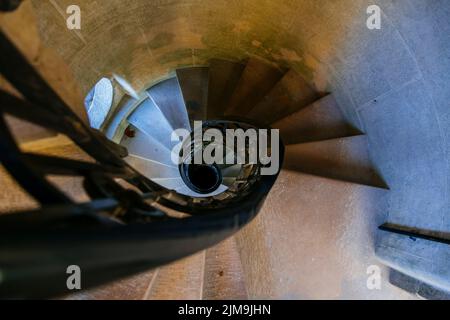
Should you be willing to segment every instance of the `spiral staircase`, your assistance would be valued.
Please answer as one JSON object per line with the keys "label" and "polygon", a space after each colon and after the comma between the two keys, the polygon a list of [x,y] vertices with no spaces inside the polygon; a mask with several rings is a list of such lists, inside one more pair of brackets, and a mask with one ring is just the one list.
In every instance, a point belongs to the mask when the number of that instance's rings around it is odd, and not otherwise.
{"label": "spiral staircase", "polygon": [[[145,176],[164,187],[193,198],[218,197],[224,200],[228,197],[227,192],[237,180],[246,181],[240,177],[242,169],[237,165],[222,169],[223,183],[215,192],[206,195],[197,193],[186,184],[170,157],[174,143],[171,139],[171,133],[176,129],[182,128],[190,131],[193,121],[211,121],[223,119],[237,119],[280,130],[282,139],[286,144],[284,164],[280,180],[274,187],[274,198],[269,193],[267,202],[262,211],[273,211],[274,202],[288,200],[293,192],[285,189],[296,190],[311,202],[309,206],[321,207],[325,201],[331,207],[339,205],[342,195],[336,199],[324,200],[337,194],[339,189],[364,189],[366,193],[379,194],[385,192],[387,187],[371,165],[367,150],[367,142],[364,135],[346,121],[332,95],[319,93],[297,73],[291,70],[281,70],[261,60],[252,58],[243,63],[214,59],[205,67],[188,67],[176,70],[173,76],[154,85],[144,92],[138,100],[128,96],[124,98],[104,129],[109,139],[117,141],[128,150],[129,154],[125,160]],[[284,233],[290,229],[279,230],[279,225],[263,214],[268,229],[264,230],[264,235],[255,235],[251,227],[219,245],[187,259],[128,280],[72,297],[84,299],[127,298],[129,294],[138,299],[228,299],[249,298],[247,287],[251,288],[250,297],[267,296],[263,286],[270,284],[269,278],[278,270],[272,267],[267,271],[264,285],[259,278],[262,271],[248,270],[242,265],[241,256],[248,267],[255,258],[257,268],[269,268],[254,249],[272,250],[264,247],[263,238]],[[270,242],[283,246],[284,239],[292,239],[305,236],[292,233],[274,237]],[[308,190],[308,185],[317,185],[314,179],[322,185],[318,190]],[[299,267],[299,262],[295,259],[288,264]],[[358,244],[363,248],[367,241]],[[304,283],[301,290],[308,290]]]}
{"label": "spiral staircase", "polygon": [[[250,2],[241,4],[208,3],[206,11],[190,12],[204,43],[200,44],[180,16],[178,2],[161,6],[135,0],[130,11],[144,14],[150,7],[160,14],[148,27],[156,38],[129,42],[138,58],[129,63],[123,60],[126,44],[116,41],[118,55],[101,64],[92,42],[73,56],[67,41],[65,58],[78,73],[78,82],[91,85],[93,80],[79,75],[99,73],[94,62],[111,71],[122,66],[112,64],[120,60],[144,90],[137,92],[121,80],[116,83],[120,91],[99,131],[89,127],[78,107],[62,99],[52,87],[60,85],[60,77],[45,77],[38,71],[47,66],[38,59],[32,59],[23,43],[33,38],[18,28],[29,13],[37,11],[47,27],[54,17],[47,16],[48,3],[25,1],[15,20],[4,19],[7,32],[0,32],[0,152],[2,189],[0,193],[0,298],[124,299],[143,300],[178,299],[401,299],[434,298],[449,288],[447,229],[444,163],[440,145],[446,123],[439,117],[447,112],[429,107],[443,102],[445,66],[435,68],[436,55],[424,55],[407,29],[414,15],[426,34],[429,30],[423,21],[432,20],[439,26],[447,25],[437,9],[449,9],[443,1],[423,6],[423,11],[412,10],[407,4],[386,1],[386,14],[397,18],[396,31],[362,32],[361,41],[348,33],[351,68],[344,68],[333,30],[322,30],[323,20],[340,26],[340,13],[351,21],[352,9],[337,2],[322,17],[319,13],[314,1],[282,1],[273,8],[271,3]],[[202,121],[202,129],[271,128],[280,130],[280,170],[273,176],[260,175],[263,164],[202,165],[174,164],[171,158],[173,146],[172,132],[177,129],[193,130],[197,121]],[[334,85],[325,89],[289,48],[297,46],[297,38],[282,37],[267,51],[258,39],[243,43],[244,53],[233,51],[235,39],[224,37],[219,45],[207,34],[210,27],[217,33],[221,30],[208,10],[227,13],[236,21],[232,32],[245,34],[249,25],[264,26],[269,19],[241,23],[234,13],[262,6],[254,17],[279,17],[279,28],[305,30],[304,40],[333,65],[327,78]],[[182,58],[186,50],[172,52],[170,35],[159,33],[159,19],[183,34],[173,43],[192,48],[206,46],[205,52],[189,49],[188,60]],[[66,267],[75,264],[81,266],[83,291],[68,291]],[[124,3],[112,0],[110,5],[81,1],[90,9],[119,12]],[[378,40],[394,48],[383,55],[365,55]],[[284,18],[293,5],[310,22],[303,24]],[[22,1],[0,0],[0,10],[15,11]],[[343,99],[342,82],[352,86],[352,100]],[[275,37],[271,28],[256,29],[254,36]],[[356,126],[351,104],[355,104],[365,124]],[[306,63],[323,72],[314,58],[305,54]],[[148,21],[123,14],[129,25]],[[424,56],[407,69],[409,55]],[[107,23],[96,23],[94,14],[86,25],[104,27]],[[432,36],[428,47],[446,46]],[[378,273],[379,286],[371,288],[369,280]],[[355,9],[366,9],[366,0],[355,1]],[[331,32],[326,44],[314,40]],[[145,67],[147,53],[156,69]],[[70,34],[84,42],[83,32]],[[404,45],[408,47],[408,56],[400,53]],[[96,40],[113,35],[109,30]],[[339,53],[327,51],[328,45]],[[436,101],[427,99],[427,91]]]}

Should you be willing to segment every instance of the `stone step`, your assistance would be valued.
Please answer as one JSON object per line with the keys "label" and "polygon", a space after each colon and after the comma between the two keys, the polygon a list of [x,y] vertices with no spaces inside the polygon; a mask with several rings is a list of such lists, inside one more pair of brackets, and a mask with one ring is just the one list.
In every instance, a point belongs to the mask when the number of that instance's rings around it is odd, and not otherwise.
{"label": "stone step", "polygon": [[250,58],[234,91],[225,114],[231,116],[236,116],[245,117],[252,108],[263,99],[266,94],[274,87],[283,76],[283,72],[271,65],[258,59]]}
{"label": "stone step", "polygon": [[284,164],[283,168],[324,177],[383,188],[387,188],[386,183],[382,180],[373,167],[368,150],[368,144],[366,136],[362,135],[347,137],[307,143],[291,145],[286,147]]}
{"label": "stone step", "polygon": [[203,295],[203,286],[205,259],[205,251],[199,253],[158,269],[157,271],[156,277],[146,297],[146,300],[201,300]]}
{"label": "stone step", "polygon": [[245,281],[239,253],[237,247],[235,238],[234,237],[224,241],[216,246],[207,250],[206,252],[205,269],[205,275],[203,293],[203,300],[243,300],[248,298],[246,290]]}
{"label": "stone step", "polygon": [[348,136],[362,133],[360,131],[352,127],[343,116],[335,100],[331,94],[318,100],[307,107],[280,120],[272,124],[272,127],[280,130],[281,136],[285,144],[291,144],[305,142],[316,141]]}
{"label": "stone step", "polygon": [[209,75],[208,106],[207,115],[209,120],[217,120],[222,118],[223,114],[245,68],[246,65],[221,59],[214,59],[210,61]]}
{"label": "stone step", "polygon": [[191,124],[193,128],[193,121],[202,121],[206,120],[207,114],[208,87],[209,75],[209,67],[192,67],[188,68],[178,69],[176,72],[178,80],[187,110]]}
{"label": "stone step", "polygon": [[319,94],[305,81],[303,77],[293,70],[289,70],[277,84],[273,88],[249,113],[246,117],[256,121],[261,124],[268,125],[293,113],[311,104],[319,98]]}

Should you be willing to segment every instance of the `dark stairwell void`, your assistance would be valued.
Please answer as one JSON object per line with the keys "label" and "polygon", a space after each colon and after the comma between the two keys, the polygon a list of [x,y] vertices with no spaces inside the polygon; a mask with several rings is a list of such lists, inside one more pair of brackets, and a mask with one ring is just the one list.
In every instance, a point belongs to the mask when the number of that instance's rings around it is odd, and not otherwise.
{"label": "dark stairwell void", "polygon": [[222,183],[222,175],[219,168],[215,165],[201,165],[192,164],[188,165],[180,165],[180,171],[184,181],[189,188],[196,192],[203,194],[208,194],[217,190]]}
{"label": "dark stairwell void", "polygon": [[[332,298],[346,297],[403,298],[408,297],[391,288],[386,265],[443,290],[449,290],[449,247],[445,244],[376,230],[384,222],[425,233],[431,233],[446,237],[450,229],[449,206],[449,117],[450,27],[448,19],[450,6],[447,0],[307,1],[210,1],[200,4],[195,1],[172,2],[162,7],[145,1],[134,1],[130,4],[113,0],[105,4],[79,1],[83,10],[98,12],[86,17],[80,37],[59,26],[63,23],[51,3],[39,1],[30,1],[21,9],[23,13],[37,16],[46,46],[57,49],[70,68],[83,92],[88,92],[99,76],[113,71],[123,75],[138,91],[148,88],[179,67],[196,65],[207,66],[212,57],[241,62],[251,56],[282,67],[295,70],[320,92],[331,92],[353,134],[365,133],[368,140],[370,159],[390,190],[378,198],[351,184],[328,185],[329,181],[288,173],[280,178],[280,186],[269,200],[269,205],[255,224],[238,237],[250,297]],[[370,263],[382,267],[385,290],[369,292],[365,286],[367,264],[365,260],[346,263],[361,250],[362,256],[375,251],[381,260],[369,258]],[[365,24],[367,6],[377,4],[382,10],[382,26],[380,30],[368,30]],[[230,81],[214,80],[229,91],[222,93],[222,98],[230,95],[234,88],[229,84],[239,80],[243,68],[235,64],[233,71],[216,64],[215,70],[229,70]],[[2,28],[13,34],[18,21],[11,17],[2,20]],[[113,44],[115,49],[106,54],[100,49],[107,44]],[[352,245],[352,241],[369,243],[363,250]],[[296,184],[300,179],[306,187],[302,189]],[[258,285],[258,280],[265,278],[265,285]],[[335,130],[336,126],[329,126],[329,132]],[[310,132],[317,132],[317,128],[309,128]],[[22,37],[22,46],[28,46]]]}

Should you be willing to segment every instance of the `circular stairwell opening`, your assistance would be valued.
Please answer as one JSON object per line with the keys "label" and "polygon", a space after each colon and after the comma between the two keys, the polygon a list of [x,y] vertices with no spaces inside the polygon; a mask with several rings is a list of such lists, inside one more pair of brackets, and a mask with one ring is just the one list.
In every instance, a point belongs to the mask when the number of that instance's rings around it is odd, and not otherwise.
{"label": "circular stairwell opening", "polygon": [[215,191],[219,188],[222,183],[222,175],[220,169],[216,165],[194,164],[182,164],[180,168],[182,178],[188,187],[192,190],[198,193],[203,194],[207,194],[211,193]]}

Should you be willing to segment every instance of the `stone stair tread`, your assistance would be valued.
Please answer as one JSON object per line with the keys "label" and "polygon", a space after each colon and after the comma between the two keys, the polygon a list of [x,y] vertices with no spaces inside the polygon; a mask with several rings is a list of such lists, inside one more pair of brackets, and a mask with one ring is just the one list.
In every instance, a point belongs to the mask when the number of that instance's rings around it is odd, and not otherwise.
{"label": "stone stair tread", "polygon": [[205,121],[207,114],[208,87],[209,75],[209,67],[191,67],[187,68],[177,69],[176,73],[190,121],[193,128],[193,121]]}
{"label": "stone stair tread", "polygon": [[378,261],[372,249],[378,225],[384,220],[387,211],[386,190],[305,174],[283,170],[272,191],[269,195],[258,217],[237,235],[248,292],[250,299],[357,299],[363,297],[370,299],[382,299],[397,298],[403,294],[401,290],[389,284],[387,277],[383,279],[382,290],[367,290],[367,268],[372,265],[380,266],[382,272],[388,272]]}
{"label": "stone stair tread", "polygon": [[185,187],[186,186],[182,178],[180,177],[176,177],[174,178],[155,178],[151,180],[154,181],[154,182],[170,190],[180,190],[180,189]]}
{"label": "stone stair tread", "polygon": [[116,281],[112,283],[71,295],[64,298],[67,300],[142,300],[145,296],[148,289],[155,275],[155,271],[148,271],[128,278]]}
{"label": "stone stair tread", "polygon": [[146,297],[146,300],[201,300],[202,296],[204,272],[205,253],[204,251],[194,255],[183,259],[158,269],[156,276]]}
{"label": "stone stair tread", "polygon": [[210,61],[209,78],[208,107],[207,113],[208,119],[219,119],[222,117],[228,102],[237,85],[245,67],[245,65],[238,63],[220,59],[213,59]]}
{"label": "stone stair tread", "polygon": [[129,128],[132,133],[133,131],[133,136],[131,137],[125,135],[122,139],[120,144],[128,149],[129,156],[136,156],[145,159],[158,162],[168,166],[173,166],[173,162],[171,158],[171,151],[167,147],[163,145],[157,140],[147,135],[134,126],[130,126]]}
{"label": "stone stair tread", "polygon": [[350,125],[342,114],[333,96],[329,95],[316,101],[307,107],[284,118],[272,124],[272,127],[280,130],[280,134],[285,144],[290,144],[304,142],[325,140],[334,138],[360,134],[361,132]]}
{"label": "stone stair tread", "polygon": [[244,300],[248,298],[245,283],[239,252],[238,253],[235,237],[228,239],[206,251],[205,266],[205,276],[203,292],[203,300]]}
{"label": "stone stair tread", "polygon": [[189,118],[181,91],[177,78],[175,77],[161,82],[150,88],[147,92],[165,116],[171,125],[173,129],[184,129],[191,130]]}
{"label": "stone stair tread", "polygon": [[150,97],[141,102],[140,104],[129,117],[128,122],[150,137],[156,140],[167,148],[171,150],[176,143],[171,141],[171,137],[173,129],[163,113]]}
{"label": "stone stair tread", "polygon": [[223,184],[219,186],[219,188],[215,191],[209,194],[201,194],[196,192],[192,190],[183,182],[183,185],[177,188],[176,191],[179,193],[193,197],[197,197],[198,198],[214,196],[222,193],[226,191],[228,188],[227,186]]}
{"label": "stone stair tread", "polygon": [[[448,269],[448,258],[450,255],[450,248],[448,244],[409,236],[390,232],[383,230],[378,230],[376,246],[375,252],[377,256],[384,264],[409,276],[415,279],[427,279],[427,283],[445,292],[449,293],[450,281]],[[438,238],[448,239],[448,233],[441,232]]]}
{"label": "stone stair tread", "polygon": [[131,155],[124,160],[139,172],[145,176],[150,179],[154,179],[175,178],[179,177],[179,169],[175,166],[170,166],[154,161],[146,159]]}

